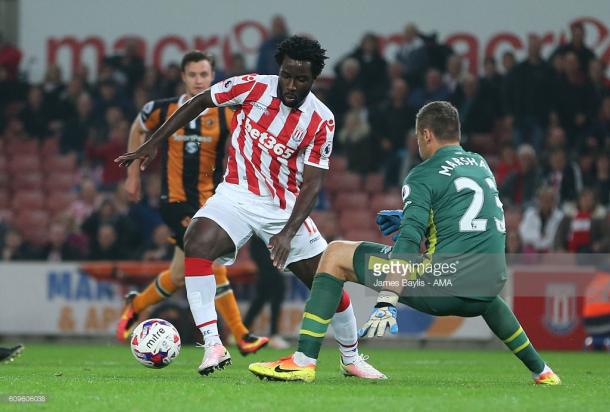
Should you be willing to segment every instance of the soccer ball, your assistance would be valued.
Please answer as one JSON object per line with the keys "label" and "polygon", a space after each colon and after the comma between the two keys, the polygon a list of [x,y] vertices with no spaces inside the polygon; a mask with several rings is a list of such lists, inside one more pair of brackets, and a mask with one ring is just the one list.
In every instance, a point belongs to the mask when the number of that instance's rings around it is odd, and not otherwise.
{"label": "soccer ball", "polygon": [[143,365],[152,368],[163,368],[170,364],[179,354],[181,347],[181,340],[178,332],[172,324],[162,319],[148,319],[139,324],[132,333],[131,340],[131,350],[135,358]]}

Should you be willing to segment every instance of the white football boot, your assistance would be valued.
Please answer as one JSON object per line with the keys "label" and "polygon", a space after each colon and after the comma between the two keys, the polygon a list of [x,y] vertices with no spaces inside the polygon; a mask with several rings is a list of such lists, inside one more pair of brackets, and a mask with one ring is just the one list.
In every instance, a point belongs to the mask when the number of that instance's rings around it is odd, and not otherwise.
{"label": "white football boot", "polygon": [[197,345],[204,348],[204,356],[202,362],[198,367],[198,371],[202,376],[206,376],[219,369],[224,369],[226,366],[231,364],[231,357],[229,353],[221,343],[218,343],[210,345]]}
{"label": "white football boot", "polygon": [[344,364],[342,358],[340,361],[340,368],[344,376],[352,376],[364,379],[387,379],[387,377],[367,362],[369,357],[366,355],[359,354],[354,362],[348,364]]}

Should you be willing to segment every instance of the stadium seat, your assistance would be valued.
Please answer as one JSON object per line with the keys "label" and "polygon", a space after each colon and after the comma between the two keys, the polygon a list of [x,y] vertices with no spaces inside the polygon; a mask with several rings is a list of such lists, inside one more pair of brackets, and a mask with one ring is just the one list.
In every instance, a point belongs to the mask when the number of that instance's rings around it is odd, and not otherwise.
{"label": "stadium seat", "polygon": [[52,172],[48,174],[45,183],[45,188],[48,193],[55,192],[67,192],[72,190],[76,185],[76,179],[74,173],[70,172]]}
{"label": "stadium seat", "polygon": [[[8,169],[8,161],[6,157],[2,154],[0,154],[0,173],[6,173]],[[1,151],[1,147],[0,149]]]}
{"label": "stadium seat", "polygon": [[22,228],[20,229],[23,235],[24,240],[36,247],[44,246],[46,244],[48,237],[48,232],[47,223],[42,226],[33,226]]}
{"label": "stadium seat", "polygon": [[335,156],[337,157],[332,157],[330,161],[330,169],[334,172],[343,172],[347,171],[347,167],[348,163],[346,158],[342,156]]}
{"label": "stadium seat", "polygon": [[368,209],[369,196],[365,193],[339,192],[335,197],[332,203],[335,210],[358,209]]}
{"label": "stadium seat", "polygon": [[11,197],[8,191],[0,189],[0,209],[3,209],[10,208],[11,202]]}
{"label": "stadium seat", "polygon": [[5,208],[0,208],[0,222],[2,222],[9,223],[13,221],[14,217],[14,213],[11,209]]}
{"label": "stadium seat", "polygon": [[37,172],[28,172],[26,173],[17,173],[13,175],[10,183],[14,191],[23,190],[43,190],[44,185],[44,181],[42,173]]}
{"label": "stadium seat", "polygon": [[55,156],[59,153],[59,139],[55,138],[51,138],[44,140],[40,148],[40,152],[41,156],[45,158],[49,158]]}
{"label": "stadium seat", "polygon": [[367,241],[374,242],[383,243],[382,235],[378,230],[372,229],[351,229],[346,231],[343,237],[345,240],[358,241]]}
{"label": "stadium seat", "polygon": [[45,171],[49,173],[56,172],[72,172],[76,170],[76,157],[72,155],[63,155],[52,157],[43,163],[43,167]]}
{"label": "stadium seat", "polygon": [[52,216],[55,216],[66,210],[69,206],[77,197],[76,193],[71,192],[59,191],[54,192],[50,192],[47,197],[46,208],[51,212]]}
{"label": "stadium seat", "polygon": [[38,209],[28,209],[26,210],[22,210],[17,213],[15,221],[18,228],[24,232],[33,228],[43,228],[46,230],[49,223],[49,214],[46,210]]}
{"label": "stadium seat", "polygon": [[326,180],[325,184],[326,188],[329,192],[348,191],[360,191],[362,184],[362,179],[360,175],[349,172],[330,172]]}
{"label": "stadium seat", "polygon": [[11,140],[6,146],[6,152],[11,154],[12,158],[19,158],[27,155],[34,156],[38,156],[39,152],[39,146],[37,140]]}
{"label": "stadium seat", "polygon": [[19,191],[15,193],[13,197],[12,202],[13,209],[17,212],[22,210],[33,209],[39,209],[44,208],[45,204],[45,197],[42,191],[38,190],[31,190],[29,191]]}
{"label": "stadium seat", "polygon": [[374,220],[375,216],[371,211],[367,210],[346,210],[342,211],[339,219],[339,226],[343,234],[350,230],[359,229],[373,229],[377,227]]}
{"label": "stadium seat", "polygon": [[10,177],[8,173],[9,172],[4,172],[0,171],[0,189],[3,189],[8,190],[8,189],[10,185]]}
{"label": "stadium seat", "polygon": [[338,231],[338,223],[336,214],[332,211],[315,211],[309,216],[312,218],[321,234],[328,240],[331,240],[337,237]]}
{"label": "stadium seat", "polygon": [[385,178],[383,174],[379,173],[373,173],[375,174],[370,174],[366,176],[364,184],[364,190],[369,193],[374,194],[383,192],[384,188],[384,184]]}
{"label": "stadium seat", "polygon": [[403,202],[401,198],[399,193],[385,193],[381,194],[374,195],[371,201],[371,208],[376,212],[380,210],[389,209],[403,209]]}
{"label": "stadium seat", "polygon": [[8,167],[8,171],[13,175],[21,173],[32,172],[38,172],[40,169],[40,160],[37,154],[34,155],[28,154],[27,155],[17,156],[13,157],[9,162]]}

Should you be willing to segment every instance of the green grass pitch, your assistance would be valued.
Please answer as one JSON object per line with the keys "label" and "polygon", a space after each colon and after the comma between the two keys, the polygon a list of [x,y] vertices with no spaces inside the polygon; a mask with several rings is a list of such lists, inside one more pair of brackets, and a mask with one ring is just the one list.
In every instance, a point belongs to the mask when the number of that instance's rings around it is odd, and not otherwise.
{"label": "green grass pitch", "polygon": [[310,384],[260,381],[247,370],[247,364],[254,361],[273,360],[290,352],[267,349],[252,357],[244,358],[233,348],[233,365],[208,377],[201,377],[195,372],[203,352],[193,347],[186,347],[173,364],[162,370],[148,369],[137,363],[127,346],[111,345],[79,345],[31,344],[14,363],[0,365],[0,395],[45,394],[49,400],[43,404],[19,405],[0,401],[0,410],[99,411],[302,411],[315,412],[338,411],[444,411],[451,410],[476,411],[579,411],[608,410],[608,389],[610,385],[610,354],[563,353],[555,352],[542,354],[563,379],[563,385],[556,387],[533,386],[529,373],[509,352],[493,351],[462,351],[371,349],[363,348],[363,352],[371,356],[370,361],[390,377],[388,381],[374,382],[345,378],[338,373],[338,354],[332,347],[325,347],[320,358],[316,383]]}

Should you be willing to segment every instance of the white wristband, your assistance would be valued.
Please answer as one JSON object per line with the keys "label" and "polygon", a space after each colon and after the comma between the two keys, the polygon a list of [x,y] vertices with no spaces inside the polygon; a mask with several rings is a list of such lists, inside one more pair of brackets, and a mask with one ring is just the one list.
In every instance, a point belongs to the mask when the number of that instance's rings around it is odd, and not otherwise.
{"label": "white wristband", "polygon": [[396,293],[389,291],[380,291],[378,297],[377,302],[380,303],[386,303],[395,306],[397,305],[399,297]]}

